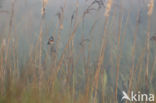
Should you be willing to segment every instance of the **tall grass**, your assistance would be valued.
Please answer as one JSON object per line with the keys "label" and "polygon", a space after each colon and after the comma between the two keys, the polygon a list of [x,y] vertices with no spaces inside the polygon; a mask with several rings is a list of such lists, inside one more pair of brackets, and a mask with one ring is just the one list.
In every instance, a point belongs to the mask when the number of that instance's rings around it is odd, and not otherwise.
{"label": "tall grass", "polygon": [[[82,1],[76,0],[73,4],[68,0],[64,0],[55,15],[50,18],[56,20],[52,27],[48,25],[47,19],[49,15],[48,7],[51,2],[50,0],[43,0],[40,2],[41,6],[40,16],[38,22],[38,29],[33,29],[32,35],[27,33],[24,29],[18,29],[18,19],[17,21],[20,0],[13,0],[11,3],[9,13],[9,19],[5,19],[7,26],[5,31],[0,33],[0,103],[121,103],[122,91],[126,91],[130,95],[130,91],[139,91],[143,93],[156,93],[155,83],[156,79],[155,74],[156,59],[154,47],[154,40],[149,41],[152,34],[151,29],[153,25],[151,19],[154,9],[154,0],[150,0],[148,6],[144,5],[147,10],[142,12],[141,8],[134,9],[128,8],[125,9],[125,5],[122,0],[117,2],[112,0],[104,1],[101,0],[85,1],[83,6]],[[51,32],[46,28],[53,28],[54,26],[53,33],[48,35],[53,35],[56,46],[56,53],[52,55],[49,47],[46,43],[48,39],[46,32],[47,33]],[[24,40],[18,40],[22,37],[24,38],[28,36],[32,41],[24,45]],[[69,4],[72,5],[74,12],[68,9]],[[63,43],[63,47],[60,49],[60,43]],[[146,16],[141,16],[146,12]],[[25,20],[26,16],[21,19]],[[147,30],[143,31],[146,26]],[[71,15],[67,14],[71,11]],[[33,11],[33,8],[28,10]],[[147,33],[142,34],[142,31]],[[0,27],[5,25],[3,23]],[[36,23],[34,19],[33,23]],[[29,26],[33,27],[29,24]]]}

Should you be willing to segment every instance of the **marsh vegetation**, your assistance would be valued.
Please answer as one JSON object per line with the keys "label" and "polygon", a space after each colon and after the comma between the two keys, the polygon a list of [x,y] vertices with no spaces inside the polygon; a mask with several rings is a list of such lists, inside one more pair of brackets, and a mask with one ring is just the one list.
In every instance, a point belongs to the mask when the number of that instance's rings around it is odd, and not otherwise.
{"label": "marsh vegetation", "polygon": [[154,5],[156,4],[154,0],[0,0],[0,103],[121,103],[122,91],[126,91],[129,95],[131,91],[134,91],[144,93],[151,93],[156,94],[156,28],[156,9]]}

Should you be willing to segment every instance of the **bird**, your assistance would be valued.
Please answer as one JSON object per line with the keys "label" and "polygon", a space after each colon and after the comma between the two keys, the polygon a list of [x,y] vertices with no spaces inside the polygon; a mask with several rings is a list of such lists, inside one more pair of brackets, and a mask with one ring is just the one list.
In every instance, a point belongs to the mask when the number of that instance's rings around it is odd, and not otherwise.
{"label": "bird", "polygon": [[56,48],[55,41],[53,36],[50,36],[47,43],[48,45],[48,47],[50,51],[49,52],[51,56],[52,54],[56,53]]}
{"label": "bird", "polygon": [[54,37],[52,36],[50,36],[48,40],[47,44],[50,45],[54,43]]}

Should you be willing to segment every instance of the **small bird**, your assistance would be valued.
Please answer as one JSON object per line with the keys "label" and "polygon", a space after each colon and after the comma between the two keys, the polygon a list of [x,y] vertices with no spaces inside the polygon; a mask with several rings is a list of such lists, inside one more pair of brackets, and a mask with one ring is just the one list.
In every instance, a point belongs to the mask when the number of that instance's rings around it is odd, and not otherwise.
{"label": "small bird", "polygon": [[53,53],[56,52],[56,46],[55,48],[56,44],[55,46],[55,41],[53,36],[50,36],[48,40],[48,44],[47,42],[50,52],[51,55]]}
{"label": "small bird", "polygon": [[46,44],[50,45],[54,43],[54,37],[52,36],[48,39],[48,43]]}
{"label": "small bird", "polygon": [[54,37],[52,36],[51,35],[48,39],[47,44],[47,53],[46,51],[47,58],[47,62],[49,66],[53,68],[55,66],[56,62],[57,53],[56,50],[56,42]]}

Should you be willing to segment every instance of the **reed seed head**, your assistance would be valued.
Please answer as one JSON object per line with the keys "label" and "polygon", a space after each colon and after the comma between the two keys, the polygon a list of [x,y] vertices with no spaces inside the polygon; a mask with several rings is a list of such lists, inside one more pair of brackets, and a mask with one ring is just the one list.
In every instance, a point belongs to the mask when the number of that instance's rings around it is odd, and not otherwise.
{"label": "reed seed head", "polygon": [[148,14],[147,12],[148,16],[151,16],[153,11],[154,5],[154,0],[150,0],[150,2],[148,4]]}
{"label": "reed seed head", "polygon": [[106,7],[106,8],[104,16],[109,16],[109,13],[111,9],[112,4],[112,0],[108,0]]}

